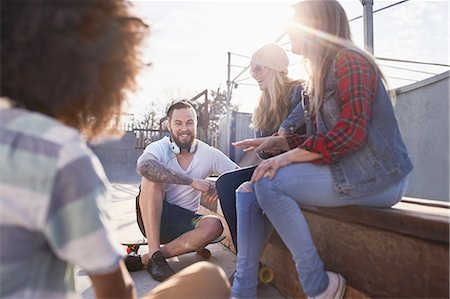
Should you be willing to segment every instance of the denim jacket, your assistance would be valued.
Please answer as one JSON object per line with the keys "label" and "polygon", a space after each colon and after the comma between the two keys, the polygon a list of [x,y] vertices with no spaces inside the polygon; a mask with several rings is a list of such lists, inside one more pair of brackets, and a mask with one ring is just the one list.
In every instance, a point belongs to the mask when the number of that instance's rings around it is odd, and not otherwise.
{"label": "denim jacket", "polygon": [[[402,138],[390,99],[380,77],[377,81],[377,90],[372,107],[372,114],[367,133],[366,144],[354,152],[342,158],[337,162],[330,165],[336,191],[342,199],[350,199],[376,193],[403,179],[412,170],[413,166]],[[335,125],[339,117],[339,105],[336,98],[336,81],[333,63],[328,73],[324,90],[324,101],[316,116],[316,131],[325,132],[331,130]]]}
{"label": "denim jacket", "polygon": [[[295,85],[292,89],[291,94],[290,92],[289,98],[291,105],[291,109],[289,114],[285,120],[284,120],[280,126],[291,134],[297,132],[302,129],[305,124],[305,116],[302,104],[301,103],[301,99],[303,88],[301,85]],[[263,132],[255,130],[255,137],[264,137],[272,135],[277,132]]]}
{"label": "denim jacket", "polygon": [[290,93],[289,98],[291,105],[291,111],[287,118],[283,122],[280,127],[284,129],[291,134],[295,133],[300,128],[305,125],[305,119],[304,110],[302,105],[301,100],[303,89],[302,85],[296,85],[292,90],[291,95]]}

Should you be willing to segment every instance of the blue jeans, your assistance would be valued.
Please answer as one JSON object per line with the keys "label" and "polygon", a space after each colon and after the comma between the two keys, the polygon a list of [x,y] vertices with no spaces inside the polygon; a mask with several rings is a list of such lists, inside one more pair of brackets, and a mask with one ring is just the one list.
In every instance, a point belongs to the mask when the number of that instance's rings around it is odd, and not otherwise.
{"label": "blue jeans", "polygon": [[237,226],[237,233],[239,250],[237,256],[237,265],[232,290],[232,296],[243,298],[255,298],[256,294],[259,260],[265,245],[274,227],[290,251],[294,259],[299,279],[306,294],[311,297],[321,294],[328,287],[328,277],[324,270],[324,266],[311,237],[308,225],[299,206],[305,205],[325,207],[336,207],[354,205],[373,207],[389,207],[397,203],[406,193],[408,178],[404,178],[401,182],[394,184],[388,188],[372,195],[350,200],[340,200],[334,189],[333,179],[329,167],[325,165],[317,165],[309,163],[296,163],[279,169],[275,177],[271,180],[264,178],[252,185],[254,192],[236,192]]}
{"label": "blue jeans", "polygon": [[250,180],[254,170],[257,166],[251,166],[227,172],[223,174],[217,179],[216,184],[216,188],[219,198],[222,211],[225,219],[228,225],[230,232],[236,251],[238,250],[237,237],[237,227],[236,204],[236,189],[243,183]]}

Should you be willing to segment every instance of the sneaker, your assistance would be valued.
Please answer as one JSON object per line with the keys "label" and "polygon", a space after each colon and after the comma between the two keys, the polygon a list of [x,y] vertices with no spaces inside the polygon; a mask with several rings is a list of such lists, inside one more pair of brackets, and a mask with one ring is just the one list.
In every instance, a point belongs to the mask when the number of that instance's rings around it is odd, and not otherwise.
{"label": "sneaker", "polygon": [[124,260],[126,267],[129,272],[139,271],[143,269],[144,269],[144,265],[141,260],[141,256],[138,254],[130,254],[126,256]]}
{"label": "sneaker", "polygon": [[161,251],[156,251],[151,257],[149,260],[149,264],[147,268],[147,271],[153,278],[154,279],[158,281],[163,281],[174,274],[176,273],[171,269],[171,268],[162,254]]}
{"label": "sneaker", "polygon": [[326,272],[329,278],[329,284],[327,288],[323,293],[318,295],[319,296],[311,297],[307,297],[310,299],[342,299],[345,293],[346,287],[346,281],[344,277],[340,274],[326,271],[328,272]]}

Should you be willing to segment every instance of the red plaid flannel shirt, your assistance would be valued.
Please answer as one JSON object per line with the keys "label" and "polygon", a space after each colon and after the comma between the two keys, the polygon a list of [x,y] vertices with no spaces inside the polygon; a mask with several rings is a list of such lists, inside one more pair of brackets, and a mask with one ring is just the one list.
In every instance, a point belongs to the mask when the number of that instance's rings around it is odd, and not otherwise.
{"label": "red plaid flannel shirt", "polygon": [[375,97],[377,81],[377,73],[366,59],[362,55],[352,51],[343,51],[337,57],[335,65],[336,77],[337,82],[336,87],[336,99],[340,105],[339,118],[334,128],[327,132],[317,133],[307,138],[305,135],[292,135],[287,137],[290,148],[298,147],[308,151],[322,154],[323,158],[313,161],[313,163],[324,164],[331,164],[337,161],[341,157],[355,151],[365,143],[367,131],[371,115],[371,105]]}

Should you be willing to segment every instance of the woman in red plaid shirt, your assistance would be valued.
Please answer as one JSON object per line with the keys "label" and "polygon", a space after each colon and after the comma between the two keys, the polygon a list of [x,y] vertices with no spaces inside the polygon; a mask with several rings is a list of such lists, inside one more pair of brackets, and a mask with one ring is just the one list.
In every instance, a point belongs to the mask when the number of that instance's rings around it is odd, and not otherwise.
{"label": "woman in red plaid shirt", "polygon": [[347,17],[341,5],[336,0],[306,0],[294,5],[294,22],[286,29],[291,41],[292,52],[305,56],[310,76],[307,86],[308,99],[303,99],[307,120],[307,135],[277,136],[240,141],[233,145],[246,150],[285,152],[261,163],[256,169],[250,182],[245,183],[237,190],[238,238],[239,253],[231,296],[238,298],[256,297],[257,275],[260,255],[270,233],[275,228],[292,254],[303,289],[310,298],[342,298],[345,292],[345,279],[339,273],[325,272],[323,263],[313,243],[307,223],[300,209],[302,205],[333,207],[356,205],[374,207],[389,207],[397,203],[406,192],[409,174],[413,167],[399,130],[392,104],[384,83],[384,78],[371,55],[356,47],[352,41]]}

